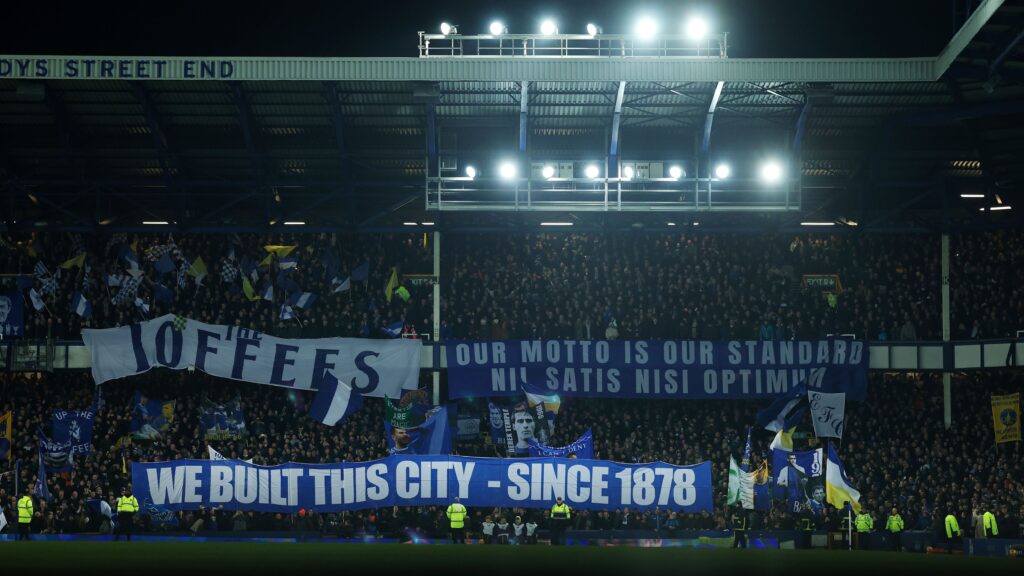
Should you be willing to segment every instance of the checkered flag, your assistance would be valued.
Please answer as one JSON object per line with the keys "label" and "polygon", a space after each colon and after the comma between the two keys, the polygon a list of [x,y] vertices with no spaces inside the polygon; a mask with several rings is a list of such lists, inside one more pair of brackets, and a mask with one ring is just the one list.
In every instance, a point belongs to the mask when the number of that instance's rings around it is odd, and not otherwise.
{"label": "checkered flag", "polygon": [[184,330],[189,320],[185,316],[179,315],[175,315],[173,323],[173,329],[180,332]]}
{"label": "checkered flag", "polygon": [[82,289],[83,293],[87,292],[89,287],[90,281],[91,268],[89,264],[85,263],[83,268]]}
{"label": "checkered flag", "polygon": [[125,279],[122,284],[120,289],[111,300],[114,305],[118,305],[130,299],[133,300],[136,296],[138,287],[142,280],[142,275],[138,276],[131,276]]}
{"label": "checkered flag", "polygon": [[231,260],[225,258],[222,262],[221,276],[224,283],[233,283],[238,278],[239,270],[236,264]]}
{"label": "checkered flag", "polygon": [[46,277],[50,275],[50,273],[48,269],[44,263],[38,260],[35,266],[34,271],[36,278],[42,280]]}
{"label": "checkered flag", "polygon": [[154,262],[160,259],[166,254],[170,254],[175,246],[171,245],[157,245],[146,250],[145,257],[148,261]]}
{"label": "checkered flag", "polygon": [[182,289],[186,288],[187,284],[188,273],[191,267],[190,263],[186,260],[182,260],[182,262],[177,274],[177,286]]}

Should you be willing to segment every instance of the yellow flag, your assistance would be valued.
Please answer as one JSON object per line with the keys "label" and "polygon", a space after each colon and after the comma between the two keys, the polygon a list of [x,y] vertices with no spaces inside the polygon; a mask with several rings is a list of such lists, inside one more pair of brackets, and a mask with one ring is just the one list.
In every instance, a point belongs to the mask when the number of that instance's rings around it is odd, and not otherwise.
{"label": "yellow flag", "polygon": [[201,256],[200,256],[192,263],[188,271],[188,274],[196,278],[200,278],[208,275],[208,271],[203,260]]}
{"label": "yellow flag", "polygon": [[391,302],[394,290],[398,285],[397,271],[397,267],[392,267],[392,273],[385,287],[384,292],[388,303]]}
{"label": "yellow flag", "polygon": [[279,245],[268,245],[263,248],[268,252],[274,254],[278,258],[283,258],[288,256],[292,251],[296,249],[296,245],[287,246]]}
{"label": "yellow flag", "polygon": [[13,418],[12,411],[9,411],[0,416],[0,440],[6,440],[5,446],[0,446],[0,458],[10,462],[10,452],[12,448],[13,442],[12,427],[13,429]]}
{"label": "yellow flag", "polygon": [[260,296],[256,294],[247,276],[242,275],[242,283],[243,291],[245,295],[248,300],[252,301],[261,300]]}
{"label": "yellow flag", "polygon": [[81,253],[76,256],[66,261],[59,266],[64,269],[69,269],[73,267],[81,268],[83,266],[85,257],[85,253]]}
{"label": "yellow flag", "polygon": [[259,262],[258,266],[269,266],[272,264],[272,260],[274,255],[272,251],[261,261]]}
{"label": "yellow flag", "polygon": [[993,423],[996,443],[1015,442],[1021,441],[1020,411],[1020,393],[1000,396],[992,395],[991,400]]}

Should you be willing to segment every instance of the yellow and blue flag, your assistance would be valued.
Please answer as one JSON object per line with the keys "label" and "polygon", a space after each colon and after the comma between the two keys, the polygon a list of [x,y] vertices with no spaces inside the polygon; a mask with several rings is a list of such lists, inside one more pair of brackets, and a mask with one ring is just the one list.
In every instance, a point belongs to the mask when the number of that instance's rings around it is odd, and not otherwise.
{"label": "yellow and blue flag", "polygon": [[827,501],[838,509],[843,510],[847,501],[856,514],[861,512],[860,499],[860,492],[850,485],[844,469],[843,465],[830,442],[828,449],[828,461],[826,469],[826,489]]}
{"label": "yellow and blue flag", "polygon": [[991,395],[991,402],[993,422],[996,444],[1008,442],[1021,442],[1020,409],[1020,393],[999,396]]}
{"label": "yellow and blue flag", "polygon": [[13,438],[12,432],[13,424],[13,414],[10,410],[0,416],[0,460],[9,461]]}

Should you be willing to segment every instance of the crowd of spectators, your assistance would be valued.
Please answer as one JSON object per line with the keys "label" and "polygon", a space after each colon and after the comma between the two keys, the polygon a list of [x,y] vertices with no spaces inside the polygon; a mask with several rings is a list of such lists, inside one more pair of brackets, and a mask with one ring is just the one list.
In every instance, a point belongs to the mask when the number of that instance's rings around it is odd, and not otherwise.
{"label": "crowd of spectators", "polygon": [[[317,423],[304,414],[310,393],[216,379],[199,373],[155,371],[131,380],[104,384],[94,430],[92,455],[76,457],[72,472],[48,476],[51,501],[37,504],[36,531],[76,532],[105,530],[104,519],[86,504],[93,497],[112,502],[131,479],[122,469],[122,456],[129,462],[206,458],[209,443],[229,458],[250,459],[264,465],[288,462],[320,463],[370,460],[386,456],[382,401],[368,398],[362,409],[334,429]],[[954,378],[952,427],[944,428],[940,379],[927,376],[872,376],[868,402],[850,405],[845,437],[838,446],[851,482],[863,493],[862,504],[879,519],[897,506],[910,529],[932,530],[949,509],[967,526],[973,510],[981,506],[996,513],[1005,536],[1015,534],[1024,509],[1024,458],[1019,443],[994,445],[988,394],[1021,390],[1024,377],[1010,372]],[[686,514],[655,508],[576,511],[571,522],[574,529],[605,530],[648,530],[727,529],[730,515],[724,504],[730,454],[741,457],[747,432],[761,403],[745,401],[629,401],[568,398],[560,413],[553,445],[569,443],[590,427],[593,431],[597,458],[624,462],[713,463],[714,513]],[[335,514],[276,515],[219,509],[177,513],[169,524],[155,525],[145,514],[146,528],[186,532],[299,530],[352,536],[443,537],[447,526],[443,507],[400,507]],[[8,374],[0,376],[0,413],[13,409],[16,432],[11,460],[20,460],[18,484],[32,487],[36,478],[36,428],[47,428],[54,408],[83,409],[97,401],[95,389],[86,373]],[[133,442],[123,449],[121,439],[128,434],[132,399],[137,390],[152,398],[176,400],[174,421],[158,440]],[[245,415],[247,434],[237,439],[208,442],[201,431],[199,406],[203,397],[220,402],[239,395]],[[545,525],[544,510],[470,508],[469,531],[478,535],[489,516],[495,525],[522,523]],[[796,520],[780,502],[770,511],[755,515],[755,527],[793,529]],[[0,462],[0,499],[11,521],[14,517],[14,462]],[[486,437],[455,444],[455,453],[463,455],[495,455]],[[766,455],[772,434],[754,429],[752,463],[755,468]],[[841,512],[829,509],[816,519],[820,528],[837,526]],[[821,446],[814,438],[797,440],[797,450]],[[459,409],[473,415],[472,404]]]}
{"label": "crowd of spectators", "polygon": [[[924,235],[643,234],[507,234],[448,234],[442,257],[442,338],[793,339],[843,333],[870,341],[941,339],[941,243],[938,236]],[[232,235],[87,235],[54,233],[20,237],[0,236],[0,271],[12,291],[16,275],[23,275],[42,295],[47,308],[37,312],[25,295],[26,333],[29,337],[77,338],[80,328],[121,325],[170,311],[211,323],[234,323],[285,336],[339,336],[384,337],[383,327],[402,320],[408,333],[429,334],[432,323],[432,290],[425,284],[402,280],[411,297],[386,300],[383,289],[395,266],[401,275],[433,272],[430,238],[416,235],[258,234]],[[1024,297],[1018,288],[1024,280],[1024,235],[1012,231],[953,236],[951,256],[952,335],[954,339],[1014,337],[1024,315]],[[125,246],[134,246],[143,278],[137,294],[152,310],[144,314],[131,297],[116,305],[111,301],[121,288],[108,286],[107,278],[126,274]],[[296,269],[283,275],[277,265],[259,266],[269,245],[295,246]],[[279,319],[284,298],[299,291],[319,296],[312,309],[296,309],[297,320]],[[254,268],[258,271],[251,283],[258,296],[274,284],[274,301],[245,299],[241,278]],[[169,245],[175,269],[163,276],[146,254]],[[333,280],[345,278],[366,262],[368,280],[351,282],[351,289],[334,294]],[[92,304],[92,318],[84,319],[69,311],[76,289]],[[201,257],[210,272],[201,284],[179,270]],[[39,261],[53,274],[62,271],[53,293],[43,292],[46,282],[34,274]],[[840,283],[833,289],[804,285],[804,275],[834,275]],[[85,252],[84,266],[60,270],[61,263]],[[172,294],[169,303],[158,298],[158,285]]]}

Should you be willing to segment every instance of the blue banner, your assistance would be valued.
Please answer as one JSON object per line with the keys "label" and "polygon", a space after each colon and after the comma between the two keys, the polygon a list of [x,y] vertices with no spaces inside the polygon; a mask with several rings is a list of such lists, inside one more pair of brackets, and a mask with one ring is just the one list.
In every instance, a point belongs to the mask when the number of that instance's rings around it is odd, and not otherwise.
{"label": "blue banner", "polygon": [[772,471],[775,499],[788,501],[790,511],[797,512],[807,503],[816,512],[824,508],[826,503],[825,496],[823,451],[819,449],[805,451],[772,450]]}
{"label": "blue banner", "polygon": [[167,401],[151,399],[142,394],[137,392],[133,404],[131,415],[130,430],[133,438],[143,440],[152,440],[160,437],[161,433],[167,430],[174,420],[175,401]]}
{"label": "blue banner", "polygon": [[869,353],[865,342],[839,338],[817,341],[542,341],[449,341],[446,346],[449,398],[456,398],[521,395],[526,391],[585,397],[691,399],[748,399],[773,398],[804,381],[809,390],[824,392],[845,392],[851,400],[862,401],[866,396]]}
{"label": "blue banner", "polygon": [[204,397],[200,407],[200,426],[207,441],[230,439],[236,439],[245,435],[246,430],[244,414],[241,404],[240,396],[235,398],[223,405],[212,402]]}
{"label": "blue banner", "polygon": [[553,447],[542,445],[535,440],[529,440],[529,455],[532,457],[573,457],[583,459],[594,459],[593,441],[592,430],[588,429],[585,433],[580,436],[577,440],[570,444],[562,447]]}
{"label": "blue banner", "polygon": [[60,444],[69,444],[70,455],[79,454],[87,454],[91,452],[91,441],[96,410],[91,408],[86,410],[69,411],[57,409],[53,411],[52,424],[52,430],[54,437],[54,441]]}
{"label": "blue banner", "polygon": [[558,496],[577,509],[613,509],[626,506],[691,512],[712,511],[712,482],[710,461],[691,466],[676,466],[664,463],[625,464],[596,460],[471,458],[446,456],[393,456],[370,462],[326,464],[287,464],[270,467],[256,466],[237,461],[186,460],[132,464],[133,492],[138,499],[173,511],[215,507],[277,513],[296,513],[301,509],[330,512],[380,507],[447,505],[457,496],[465,506],[549,508]]}
{"label": "blue banner", "polygon": [[448,406],[437,406],[426,412],[424,419],[414,426],[402,426],[400,422],[393,423],[386,418],[384,422],[385,434],[387,439],[389,454],[402,455],[451,454],[451,429],[449,423]]}
{"label": "blue banner", "polygon": [[19,337],[24,335],[24,303],[23,296],[17,291],[0,293],[0,337]]}
{"label": "blue banner", "polygon": [[38,431],[40,469],[48,473],[59,472],[70,472],[73,467],[73,459],[71,451],[71,440],[60,442],[54,441],[47,437],[41,428]]}

